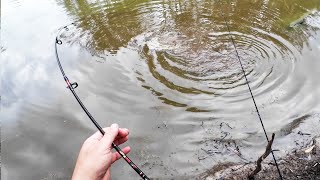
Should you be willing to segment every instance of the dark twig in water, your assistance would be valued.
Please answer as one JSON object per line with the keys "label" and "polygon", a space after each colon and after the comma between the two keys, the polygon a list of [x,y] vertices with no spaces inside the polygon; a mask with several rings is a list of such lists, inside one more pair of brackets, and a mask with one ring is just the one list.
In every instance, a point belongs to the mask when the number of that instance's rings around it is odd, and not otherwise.
{"label": "dark twig in water", "polygon": [[248,176],[249,180],[254,180],[254,176],[259,172],[261,171],[261,164],[264,159],[272,152],[272,146],[275,135],[273,132],[271,140],[269,141],[267,147],[266,145],[266,149],[263,155],[259,157],[259,159],[257,161],[257,165],[255,170]]}
{"label": "dark twig in water", "polygon": [[301,136],[306,135],[310,136],[312,134],[306,133],[304,133],[300,131],[296,134],[303,135]]}
{"label": "dark twig in water", "polygon": [[223,141],[224,141],[225,138],[229,135],[231,134],[228,132],[221,131],[223,132],[220,132],[224,134],[224,136],[221,136],[221,140],[220,138],[219,143]]}
{"label": "dark twig in water", "polygon": [[223,124],[224,124],[231,129],[233,129],[228,123],[222,122],[220,124],[220,130],[222,128]]}
{"label": "dark twig in water", "polygon": [[221,154],[221,151],[216,150],[218,151],[208,150],[201,148],[201,150],[205,152],[208,156],[202,157],[198,157],[198,159],[199,161],[204,160],[214,155],[215,154]]}

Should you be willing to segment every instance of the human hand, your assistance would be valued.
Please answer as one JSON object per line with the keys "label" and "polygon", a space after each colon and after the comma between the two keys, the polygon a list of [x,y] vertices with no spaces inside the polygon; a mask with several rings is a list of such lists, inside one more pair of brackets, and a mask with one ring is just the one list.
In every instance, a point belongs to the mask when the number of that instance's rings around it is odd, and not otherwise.
{"label": "human hand", "polygon": [[[110,180],[110,168],[111,164],[121,158],[120,154],[116,152],[112,153],[112,142],[114,142],[117,146],[127,141],[128,139],[129,130],[125,128],[119,128],[117,124],[112,124],[110,127],[104,128],[105,134],[104,136],[98,131],[86,140],[83,145],[78,156],[77,162],[73,173],[72,180]],[[126,154],[130,152],[130,147],[126,147],[121,150]]]}

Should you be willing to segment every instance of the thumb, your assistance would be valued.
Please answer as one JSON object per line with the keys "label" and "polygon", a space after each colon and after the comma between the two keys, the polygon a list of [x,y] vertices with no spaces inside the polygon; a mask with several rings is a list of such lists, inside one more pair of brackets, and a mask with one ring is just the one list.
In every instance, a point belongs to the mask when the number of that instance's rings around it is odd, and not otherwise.
{"label": "thumb", "polygon": [[105,133],[101,140],[101,143],[103,147],[111,147],[112,142],[114,141],[117,136],[119,131],[119,127],[118,124],[112,124],[110,127],[106,128],[106,129]]}

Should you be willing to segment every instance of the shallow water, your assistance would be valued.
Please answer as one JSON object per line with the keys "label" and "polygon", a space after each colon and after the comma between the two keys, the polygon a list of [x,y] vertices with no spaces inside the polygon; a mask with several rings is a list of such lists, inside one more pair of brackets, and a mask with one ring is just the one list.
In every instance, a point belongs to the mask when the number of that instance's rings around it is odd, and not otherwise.
{"label": "shallow water", "polygon": [[[320,69],[320,0],[313,0],[303,3],[297,0],[217,1],[202,0],[166,1],[128,0],[112,1],[68,1],[58,0],[34,1],[5,0],[2,4],[1,49],[1,135],[2,179],[67,179],[71,176],[76,157],[83,141],[96,130],[66,88],[54,57],[54,39],[60,27],[73,22],[77,22],[61,35],[63,43],[58,49],[61,60],[69,79],[80,83],[77,92],[90,111],[103,127],[115,122],[131,130],[131,139],[127,144],[132,147],[131,158],[149,176],[157,179],[192,179],[206,176],[215,165],[255,161],[263,151],[266,141],[241,70],[222,15],[226,17],[268,134],[277,133],[273,147],[278,158],[298,147],[320,133]],[[112,169],[112,179],[137,179],[138,175],[123,161],[118,161]],[[305,17],[302,24],[294,24]]]}

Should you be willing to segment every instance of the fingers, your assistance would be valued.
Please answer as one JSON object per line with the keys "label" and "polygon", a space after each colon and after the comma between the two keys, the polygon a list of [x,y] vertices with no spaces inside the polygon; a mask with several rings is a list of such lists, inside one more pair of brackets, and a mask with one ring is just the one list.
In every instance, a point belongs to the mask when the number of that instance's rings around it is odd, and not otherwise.
{"label": "fingers", "polygon": [[[109,147],[111,146],[110,141],[111,143],[113,142],[117,145],[119,145],[127,141],[128,140],[129,130],[126,128],[118,128],[118,133],[116,130],[118,125],[114,124],[113,127],[110,126],[102,129],[105,131],[105,138],[102,142],[104,147]],[[101,141],[104,136],[100,133],[102,132],[98,131],[95,133],[87,139],[87,140],[91,142],[92,140],[97,141]],[[114,140],[111,142],[112,138]],[[113,136],[116,134],[116,137]],[[112,128],[116,128],[114,129],[113,129]]]}
{"label": "fingers", "polygon": [[[112,159],[111,163],[113,163],[121,158],[121,156],[118,152],[114,152],[112,155]],[[128,146],[124,148],[121,150],[125,153],[123,154],[128,154],[131,150],[132,149]]]}
{"label": "fingers", "polygon": [[[118,133],[117,138],[125,137],[129,134],[129,130],[126,128],[119,128],[119,129]],[[101,140],[103,136],[100,131],[98,131],[96,132],[87,139],[91,139],[98,140],[100,141]],[[107,128],[103,128],[103,129],[105,132],[110,130],[108,128],[110,127],[105,127]]]}
{"label": "fingers", "polygon": [[113,142],[117,145],[118,145],[122,144],[128,140],[128,136],[121,138],[115,138],[117,139]]}
{"label": "fingers", "polygon": [[104,147],[111,147],[112,142],[114,141],[118,134],[119,130],[119,128],[118,124],[112,124],[111,126],[106,128],[105,133],[101,140],[99,141],[101,141],[101,145]]}
{"label": "fingers", "polygon": [[118,137],[125,137],[129,135],[129,130],[126,128],[119,128]]}

